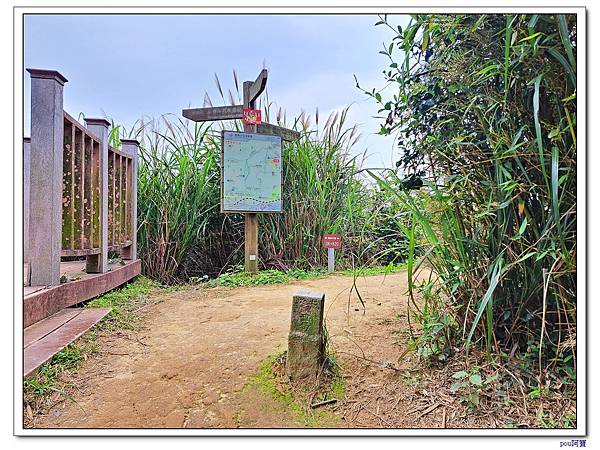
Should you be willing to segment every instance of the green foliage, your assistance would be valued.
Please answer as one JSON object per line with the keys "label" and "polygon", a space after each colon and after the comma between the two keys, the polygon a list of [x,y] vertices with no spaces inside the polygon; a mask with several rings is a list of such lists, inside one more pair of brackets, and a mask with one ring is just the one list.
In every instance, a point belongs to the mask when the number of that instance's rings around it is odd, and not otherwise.
{"label": "green foliage", "polygon": [[214,279],[207,282],[207,287],[215,287],[219,286],[232,288],[239,287],[275,284],[285,284],[295,280],[309,279],[323,276],[326,272],[323,270],[317,270],[305,271],[301,269],[294,269],[287,271],[268,269],[255,274],[248,273],[242,270],[225,273]]}
{"label": "green foliage", "polygon": [[384,275],[396,273],[406,269],[406,265],[403,263],[396,263],[390,262],[389,264],[382,266],[365,266],[359,267],[352,269],[351,268],[340,271],[340,274],[344,275],[357,276],[367,276]]}
{"label": "green foliage", "polygon": [[24,394],[26,398],[39,398],[57,392],[62,392],[59,388],[59,376],[66,371],[76,369],[83,359],[83,353],[81,348],[74,344],[71,344],[56,354],[51,360],[40,367],[34,376],[25,379],[23,384]]}
{"label": "green foliage", "polygon": [[106,328],[112,330],[119,328],[132,329],[134,317],[133,311],[139,307],[141,303],[145,303],[147,295],[152,288],[156,286],[155,282],[143,276],[138,276],[134,281],[128,284],[123,288],[111,291],[101,296],[86,303],[85,308],[109,307],[113,309],[104,320]]}
{"label": "green foliage", "polygon": [[453,374],[452,378],[456,380],[451,386],[450,391],[454,393],[462,393],[461,400],[472,410],[479,408],[481,393],[491,388],[498,379],[498,375],[492,375],[484,380],[479,372],[479,368],[475,367],[468,372],[463,370]]}
{"label": "green foliage", "polygon": [[404,29],[392,26],[384,16],[378,23],[392,30],[391,44],[381,52],[391,61],[383,76],[399,88],[387,96],[371,91],[363,91],[380,105],[387,118],[381,129],[381,134],[397,133],[400,153],[399,170],[373,175],[381,187],[406,213],[398,228],[408,244],[409,297],[425,287],[415,285],[419,271],[426,265],[433,269],[434,276],[428,301],[429,313],[420,317],[427,324],[435,310],[450,310],[463,331],[462,343],[483,346],[488,354],[515,347],[523,353],[531,340],[537,341],[538,369],[556,365],[558,353],[575,355],[576,279],[576,61],[577,23],[574,15],[461,15],[419,14]]}
{"label": "green foliage", "polygon": [[[341,233],[345,244],[337,253],[338,267],[402,261],[402,239],[394,232],[392,205],[374,197],[375,191],[362,174],[360,156],[352,156],[351,150],[360,137],[356,126],[348,127],[346,121],[349,107],[331,114],[324,124],[316,110],[314,125],[309,115],[303,113],[290,124],[282,110],[273,115],[267,93],[262,108],[265,119],[301,132],[300,139],[283,147],[283,214],[259,214],[259,261],[261,268],[287,270],[297,268],[308,270],[326,266],[326,255],[321,242],[324,233]],[[128,131],[114,123],[110,134],[113,145],[119,145],[121,135],[141,141],[138,186],[138,244],[144,275],[167,284],[217,275],[243,262],[244,220],[243,214],[220,214],[220,136],[218,127],[241,130],[242,126],[239,120],[211,125],[199,124],[166,115],[157,120],[140,120]],[[219,92],[224,92],[217,78]],[[207,96],[206,105],[213,104]],[[235,101],[232,93],[229,103]]]}

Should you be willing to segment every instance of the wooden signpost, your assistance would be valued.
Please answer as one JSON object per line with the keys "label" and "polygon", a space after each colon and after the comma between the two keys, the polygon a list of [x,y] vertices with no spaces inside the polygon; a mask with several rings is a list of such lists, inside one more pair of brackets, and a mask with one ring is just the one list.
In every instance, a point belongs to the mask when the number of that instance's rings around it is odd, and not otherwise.
{"label": "wooden signpost", "polygon": [[[255,81],[243,81],[243,105],[187,109],[182,110],[182,116],[196,122],[241,119],[245,119],[243,127],[245,133],[252,133],[274,135],[280,136],[283,141],[290,142],[299,138],[301,134],[296,131],[270,124],[261,122],[259,114],[248,113],[256,109],[256,100],[265,89],[267,81],[267,70],[263,69]],[[245,213],[245,271],[252,273],[258,273],[258,220],[257,213]]]}

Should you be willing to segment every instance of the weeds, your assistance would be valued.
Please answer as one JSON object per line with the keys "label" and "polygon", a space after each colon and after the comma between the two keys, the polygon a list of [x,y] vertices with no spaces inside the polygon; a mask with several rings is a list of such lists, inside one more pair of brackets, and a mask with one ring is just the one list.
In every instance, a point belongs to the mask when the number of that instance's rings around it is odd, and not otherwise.
{"label": "weeds", "polygon": [[147,303],[146,296],[152,288],[157,287],[156,283],[146,278],[140,276],[121,289],[112,291],[86,303],[85,308],[102,307],[112,307],[111,312],[100,322],[76,341],[54,355],[52,359],[38,368],[34,374],[23,381],[26,426],[34,420],[36,414],[54,403],[71,398],[68,392],[72,387],[68,379],[70,374],[76,371],[85,360],[98,351],[96,339],[99,333],[110,332],[119,329],[133,329],[137,310]]}
{"label": "weeds", "polygon": [[[273,270],[273,269],[261,271],[257,274],[253,274],[246,272],[239,266],[235,271],[224,273],[215,279],[206,281],[206,287],[228,287],[232,288],[237,287],[256,286],[274,284],[285,284],[295,280],[311,279],[321,277],[327,273],[323,270],[315,270],[307,271],[299,269],[295,269],[287,271]],[[207,279],[192,279],[192,282],[204,281]]]}

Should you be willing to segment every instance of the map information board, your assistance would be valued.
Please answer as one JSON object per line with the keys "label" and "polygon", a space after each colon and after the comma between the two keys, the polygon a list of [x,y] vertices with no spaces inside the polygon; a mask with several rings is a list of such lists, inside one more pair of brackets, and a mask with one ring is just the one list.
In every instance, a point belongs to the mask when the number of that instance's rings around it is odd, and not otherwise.
{"label": "map information board", "polygon": [[282,212],[281,194],[282,174],[282,160],[281,156],[282,142],[279,136],[227,131],[222,131],[221,212]]}

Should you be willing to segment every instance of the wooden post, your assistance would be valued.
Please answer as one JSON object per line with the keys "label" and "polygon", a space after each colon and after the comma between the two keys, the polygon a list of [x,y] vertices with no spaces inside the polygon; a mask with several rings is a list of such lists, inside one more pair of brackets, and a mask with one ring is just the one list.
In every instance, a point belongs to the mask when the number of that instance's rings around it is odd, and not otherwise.
{"label": "wooden post", "polygon": [[24,269],[24,286],[30,286],[30,270],[29,239],[29,226],[30,204],[30,138],[24,138],[23,147],[23,247]]}
{"label": "wooden post", "polygon": [[131,184],[131,196],[130,205],[129,205],[131,217],[129,217],[130,222],[131,238],[132,243],[128,246],[123,248],[121,255],[123,259],[133,260],[137,259],[137,191],[138,157],[138,150],[140,143],[134,139],[121,139],[123,151],[131,155],[132,159]]}
{"label": "wooden post", "polygon": [[104,273],[108,271],[108,137],[110,122],[102,118],[85,118],[85,126],[99,139],[101,144],[99,154],[99,179],[98,183],[99,189],[98,197],[99,201],[99,236],[100,254],[86,256],[86,272],[91,273]]}
{"label": "wooden post", "polygon": [[[258,273],[258,260],[259,256],[258,251],[258,218],[256,213],[245,213],[245,270],[250,273]],[[251,98],[250,90],[254,83],[250,81],[245,81],[243,84],[243,107],[254,109],[255,103],[254,99]],[[248,125],[244,124],[244,132],[250,133],[254,132],[255,127],[252,125]]]}
{"label": "wooden post", "polygon": [[28,241],[29,261],[31,265],[31,285],[57,286],[60,281],[60,259],[62,243],[62,235],[63,133],[64,124],[63,105],[63,87],[67,79],[57,71],[34,69],[27,69],[31,77],[31,131],[30,154],[30,209]]}

